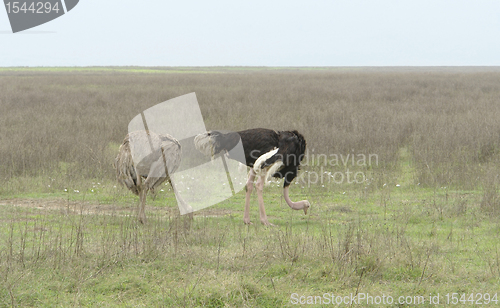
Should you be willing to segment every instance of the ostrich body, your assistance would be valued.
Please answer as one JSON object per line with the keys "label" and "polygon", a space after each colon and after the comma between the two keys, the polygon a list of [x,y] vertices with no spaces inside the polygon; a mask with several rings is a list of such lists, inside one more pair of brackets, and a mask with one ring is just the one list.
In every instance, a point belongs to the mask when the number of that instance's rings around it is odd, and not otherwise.
{"label": "ostrich body", "polygon": [[244,222],[251,225],[249,212],[250,206],[250,197],[252,192],[255,179],[257,177],[255,185],[257,191],[260,219],[261,223],[265,225],[271,225],[268,221],[265,210],[263,198],[263,188],[266,181],[269,177],[284,178],[284,199],[291,209],[296,210],[303,210],[306,215],[310,204],[307,200],[295,202],[290,200],[288,192],[289,186],[296,177],[300,166],[300,162],[305,154],[306,142],[303,136],[296,131],[278,131],[261,128],[257,128],[236,132],[224,133],[217,131],[211,131],[198,135],[195,139],[195,146],[201,152],[213,156],[225,152],[229,158],[237,159],[238,155],[232,155],[231,151],[235,148],[236,144],[241,140],[243,146],[245,161],[239,161],[251,168],[248,177],[246,185],[246,193],[244,217]]}
{"label": "ostrich body", "polygon": [[115,166],[117,173],[117,178],[118,182],[126,187],[135,194],[139,196],[138,218],[141,223],[146,223],[145,208],[147,191],[151,191],[154,195],[157,188],[166,181],[170,182],[177,199],[183,208],[190,208],[180,196],[171,180],[169,175],[175,172],[179,166],[181,161],[181,146],[177,139],[167,134],[160,135],[150,131],[137,131],[128,133],[119,149],[119,152],[115,160]]}

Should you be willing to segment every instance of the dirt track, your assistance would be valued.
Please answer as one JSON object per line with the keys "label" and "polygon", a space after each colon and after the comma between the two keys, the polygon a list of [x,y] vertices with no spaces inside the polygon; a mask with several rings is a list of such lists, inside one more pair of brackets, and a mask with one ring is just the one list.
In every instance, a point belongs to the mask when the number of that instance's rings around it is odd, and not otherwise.
{"label": "dirt track", "polygon": [[[136,215],[136,207],[128,205],[102,204],[97,204],[89,202],[73,201],[69,201],[61,198],[55,199],[30,199],[16,198],[12,199],[0,200],[0,206],[10,206],[35,209],[46,211],[58,211],[64,214],[76,214],[91,215],[95,214],[102,215],[108,215],[123,216]],[[154,213],[157,215],[176,215],[178,212],[176,208],[170,207],[146,206],[146,213]],[[208,217],[214,217],[223,216],[231,213],[231,211],[222,209],[212,209],[208,208],[194,213],[195,216]]]}

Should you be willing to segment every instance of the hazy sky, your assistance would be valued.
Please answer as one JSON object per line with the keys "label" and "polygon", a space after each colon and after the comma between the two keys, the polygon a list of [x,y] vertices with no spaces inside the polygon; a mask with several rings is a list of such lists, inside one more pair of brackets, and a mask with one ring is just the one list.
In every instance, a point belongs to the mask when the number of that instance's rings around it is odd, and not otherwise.
{"label": "hazy sky", "polygon": [[274,1],[179,1],[81,0],[75,8],[63,16],[43,25],[15,34],[11,32],[6,10],[0,8],[0,66],[88,66],[129,65],[152,66],[414,66],[446,66],[465,65],[500,66],[500,1],[473,0],[423,1],[386,0]]}

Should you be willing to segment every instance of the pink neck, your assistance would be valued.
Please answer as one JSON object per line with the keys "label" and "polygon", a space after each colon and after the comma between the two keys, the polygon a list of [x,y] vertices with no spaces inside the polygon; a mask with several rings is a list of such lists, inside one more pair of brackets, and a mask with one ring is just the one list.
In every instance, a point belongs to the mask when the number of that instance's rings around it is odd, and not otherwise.
{"label": "pink neck", "polygon": [[307,213],[307,209],[308,209],[310,205],[308,201],[307,200],[297,201],[299,202],[294,202],[290,200],[288,192],[289,186],[288,186],[284,188],[284,198],[287,204],[294,210],[304,210],[305,213]]}

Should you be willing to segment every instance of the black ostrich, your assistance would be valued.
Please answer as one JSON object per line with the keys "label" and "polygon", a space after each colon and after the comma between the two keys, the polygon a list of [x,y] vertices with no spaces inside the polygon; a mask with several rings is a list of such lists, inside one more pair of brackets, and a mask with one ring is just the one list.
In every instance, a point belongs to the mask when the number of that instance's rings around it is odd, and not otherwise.
{"label": "black ostrich", "polygon": [[[287,204],[294,210],[303,210],[306,215],[310,204],[307,200],[295,202],[290,200],[288,192],[289,186],[296,177],[306,149],[306,142],[303,136],[297,131],[278,131],[261,128],[257,128],[236,132],[223,133],[218,131],[210,131],[196,136],[195,141],[196,148],[201,152],[212,157],[218,154],[225,154],[229,157],[237,160],[251,168],[248,176],[248,180],[246,186],[246,195],[244,217],[244,222],[251,225],[249,213],[250,203],[250,198],[253,188],[253,183],[257,175],[258,178],[256,184],[258,198],[260,218],[262,224],[267,225],[271,225],[268,221],[265,211],[262,192],[265,183],[269,177],[284,178],[284,197]],[[242,155],[231,155],[241,138],[242,145],[243,145],[245,161],[241,161]]]}

